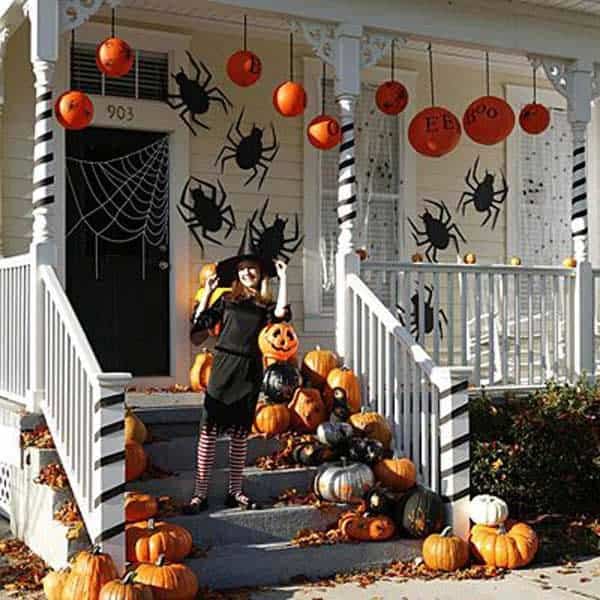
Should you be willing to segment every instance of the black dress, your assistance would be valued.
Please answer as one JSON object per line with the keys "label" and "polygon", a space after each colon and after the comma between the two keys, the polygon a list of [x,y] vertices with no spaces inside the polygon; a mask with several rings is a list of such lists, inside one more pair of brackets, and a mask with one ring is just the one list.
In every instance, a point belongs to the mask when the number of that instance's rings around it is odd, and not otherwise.
{"label": "black dress", "polygon": [[225,294],[212,306],[195,317],[192,327],[192,334],[213,327],[221,321],[221,330],[216,343],[213,365],[205,397],[204,424],[210,427],[216,427],[218,432],[237,432],[243,435],[250,431],[262,382],[262,355],[258,346],[258,337],[262,328],[270,322],[290,321],[291,313],[289,306],[285,307],[285,316],[277,319],[274,314],[275,304],[264,305],[256,303],[252,298],[233,302],[230,294]]}

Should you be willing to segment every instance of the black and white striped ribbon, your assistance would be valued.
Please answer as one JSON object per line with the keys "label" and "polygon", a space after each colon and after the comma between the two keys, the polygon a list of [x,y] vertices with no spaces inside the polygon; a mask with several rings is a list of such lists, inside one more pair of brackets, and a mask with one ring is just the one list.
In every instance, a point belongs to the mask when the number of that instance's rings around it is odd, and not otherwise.
{"label": "black and white striped ribbon", "polygon": [[33,198],[33,209],[54,203],[55,183],[54,141],[53,130],[53,105],[52,90],[48,88],[43,89],[38,88],[38,94],[36,98],[34,140]]}
{"label": "black and white striped ribbon", "polygon": [[586,151],[585,140],[574,142],[573,157],[572,203],[571,210],[571,229],[575,258],[580,262],[587,259],[587,243],[588,227],[587,204],[586,181]]}
{"label": "black and white striped ribbon", "polygon": [[354,124],[353,107],[346,111],[342,110],[341,121],[341,126],[342,136],[340,148],[338,175],[338,195],[337,210],[338,224],[341,225],[356,218],[356,207],[357,197],[356,190],[355,155],[355,145]]}

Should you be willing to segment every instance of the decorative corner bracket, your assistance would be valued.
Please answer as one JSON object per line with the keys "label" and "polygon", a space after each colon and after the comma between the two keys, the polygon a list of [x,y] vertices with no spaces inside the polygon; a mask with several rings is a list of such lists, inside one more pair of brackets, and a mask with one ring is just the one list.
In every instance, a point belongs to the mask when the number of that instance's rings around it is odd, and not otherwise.
{"label": "decorative corner bracket", "polygon": [[10,28],[5,26],[0,29],[0,61],[2,61],[5,55],[6,50],[6,46],[11,33]]}
{"label": "decorative corner bracket", "polygon": [[60,28],[61,33],[77,28],[96,14],[105,1],[109,7],[114,8],[120,4],[120,0],[59,0]]}

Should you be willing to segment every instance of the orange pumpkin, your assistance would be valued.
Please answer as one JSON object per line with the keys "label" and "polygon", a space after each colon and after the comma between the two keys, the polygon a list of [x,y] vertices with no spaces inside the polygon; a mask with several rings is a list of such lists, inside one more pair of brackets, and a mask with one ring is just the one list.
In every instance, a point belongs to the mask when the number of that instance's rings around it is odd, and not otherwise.
{"label": "orange pumpkin", "polygon": [[338,526],[344,536],[352,540],[365,541],[382,541],[390,539],[395,534],[396,530],[394,522],[388,517],[384,515],[365,516],[364,514],[354,513],[348,513],[339,519]]}
{"label": "orange pumpkin", "polygon": [[126,482],[136,480],[145,470],[147,465],[147,456],[142,446],[135,441],[131,440],[125,443]]}
{"label": "orange pumpkin", "polygon": [[575,258],[573,257],[568,257],[563,260],[563,263],[562,263],[565,268],[574,268],[577,266],[577,262]]}
{"label": "orange pumpkin", "polygon": [[131,491],[125,493],[125,516],[127,522],[134,522],[148,519],[154,517],[158,511],[158,502],[153,496],[145,493]]}
{"label": "orange pumpkin", "polygon": [[133,412],[131,408],[127,407],[125,417],[125,441],[129,441],[132,440],[142,444],[146,441],[148,435],[147,430],[144,424]]}
{"label": "orange pumpkin", "polygon": [[263,355],[263,362],[265,367],[277,361],[283,361],[283,362],[295,360],[297,354],[299,343],[297,335],[291,324],[283,322],[269,324],[262,329],[258,339],[259,347]]}
{"label": "orange pumpkin", "polygon": [[351,413],[356,413],[361,410],[362,400],[361,393],[360,382],[354,371],[345,366],[340,368],[335,368],[330,371],[327,377],[324,395],[328,410],[331,410],[333,405],[333,390],[340,387],[345,393],[348,407]]}
{"label": "orange pumpkin", "polygon": [[262,66],[260,58],[254,53],[248,50],[239,50],[229,57],[227,64],[227,72],[229,77],[233,82],[242,87],[246,87],[254,84],[260,78],[262,70]]}
{"label": "orange pumpkin", "polygon": [[98,600],[102,588],[104,584],[118,577],[116,567],[110,555],[100,552],[100,547],[96,546],[90,551],[84,551],[79,553],[73,562],[71,570],[64,584],[61,600]]}
{"label": "orange pumpkin", "polygon": [[254,426],[257,432],[272,436],[283,433],[289,429],[291,416],[289,408],[284,404],[268,404],[260,401],[257,406],[255,415]]}
{"label": "orange pumpkin", "polygon": [[134,63],[135,55],[128,43],[122,39],[117,37],[110,37],[99,44],[96,51],[96,63],[99,70],[106,75],[110,77],[121,77],[127,74],[131,69]]}
{"label": "orange pumpkin", "polygon": [[461,126],[456,116],[446,108],[440,107],[430,107],[421,111],[411,120],[408,133],[409,141],[416,152],[429,157],[441,157],[455,149],[460,140],[461,134]]}
{"label": "orange pumpkin", "polygon": [[276,110],[284,117],[292,117],[297,116],[303,113],[307,104],[307,96],[303,86],[299,83],[292,81],[285,81],[275,88],[273,95],[273,104]]}
{"label": "orange pumpkin", "polygon": [[483,96],[473,101],[467,108],[463,116],[463,126],[466,134],[474,141],[481,144],[492,145],[500,142],[508,137],[515,125],[515,115],[511,107],[504,99],[493,96]]}
{"label": "orange pumpkin", "polygon": [[153,600],[152,588],[146,585],[135,582],[136,572],[130,571],[121,579],[116,579],[105,584],[101,591],[99,600]]}
{"label": "orange pumpkin", "polygon": [[361,432],[368,438],[375,439],[381,442],[386,450],[391,447],[392,436],[392,432],[388,422],[382,415],[374,412],[363,412],[352,415],[349,420],[350,424],[357,430]]}
{"label": "orange pumpkin", "polygon": [[470,543],[473,554],[477,560],[491,566],[512,569],[525,566],[531,562],[535,556],[539,545],[538,538],[534,530],[525,523],[516,523],[507,531],[503,522],[497,527],[476,524],[471,531]]}
{"label": "orange pumpkin", "polygon": [[388,115],[397,115],[403,111],[407,105],[409,100],[408,92],[405,86],[398,81],[390,80],[381,84],[377,89],[375,98],[377,107],[384,113]]}
{"label": "orange pumpkin", "polygon": [[339,144],[341,140],[341,128],[339,123],[336,118],[326,114],[322,114],[312,119],[307,128],[307,136],[311,144],[316,148],[320,150],[330,150]]}
{"label": "orange pumpkin", "polygon": [[94,115],[94,107],[89,97],[83,92],[75,90],[70,90],[60,95],[55,103],[55,115],[60,125],[66,129],[71,130],[80,130],[85,128],[90,125]]}
{"label": "orange pumpkin", "polygon": [[142,563],[137,566],[136,571],[136,582],[151,586],[154,600],[194,600],[198,592],[199,586],[197,578],[193,571],[184,565],[179,563],[165,564],[165,558],[162,554],[155,563]]}
{"label": "orange pumpkin", "polygon": [[126,554],[128,562],[156,562],[160,555],[164,555],[166,560],[173,562],[180,562],[191,552],[192,544],[192,536],[188,530],[178,525],[149,519],[148,521],[126,524]]}
{"label": "orange pumpkin", "polygon": [[474,253],[470,252],[464,255],[463,260],[465,264],[476,264],[477,260],[476,256]]}
{"label": "orange pumpkin", "polygon": [[422,554],[425,564],[431,569],[446,571],[454,571],[465,566],[469,558],[469,546],[464,540],[457,536],[453,535],[451,527],[447,527],[439,534],[435,533],[428,536],[423,543]]}
{"label": "orange pumpkin", "polygon": [[291,426],[295,431],[306,432],[315,432],[319,424],[323,423],[327,418],[327,410],[321,398],[321,394],[317,389],[307,388],[297,388],[291,401],[288,405],[291,413]]}
{"label": "orange pumpkin", "polygon": [[64,570],[53,571],[49,571],[46,576],[42,580],[43,590],[45,595],[48,600],[62,600],[63,589],[70,573],[69,569],[62,569]]}
{"label": "orange pumpkin", "polygon": [[339,357],[333,352],[329,350],[323,350],[317,345],[314,350],[309,351],[304,357],[301,370],[303,375],[310,383],[314,387],[322,391],[326,383],[328,374],[339,365]]}
{"label": "orange pumpkin", "polygon": [[379,481],[386,487],[397,492],[403,492],[413,487],[416,483],[416,468],[413,462],[406,458],[395,458],[391,459],[385,459],[376,464],[373,470],[376,478]]}
{"label": "orange pumpkin", "polygon": [[193,365],[190,371],[190,388],[195,392],[206,391],[210,377],[212,369],[214,358],[213,354],[207,349],[203,348],[201,352],[197,354]]}
{"label": "orange pumpkin", "polygon": [[423,255],[419,253],[416,253],[411,256],[411,261],[414,263],[419,263],[423,262]]}

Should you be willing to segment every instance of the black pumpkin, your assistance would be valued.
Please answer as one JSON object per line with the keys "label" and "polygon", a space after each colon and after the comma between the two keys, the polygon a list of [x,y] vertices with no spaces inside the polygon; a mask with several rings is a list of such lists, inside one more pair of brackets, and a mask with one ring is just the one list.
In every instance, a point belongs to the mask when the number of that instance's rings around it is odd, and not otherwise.
{"label": "black pumpkin", "polygon": [[349,443],[348,456],[351,461],[364,463],[370,466],[372,466],[384,458],[385,451],[383,445],[377,440],[366,438],[358,438],[354,437]]}
{"label": "black pumpkin", "polygon": [[324,463],[327,455],[326,450],[329,450],[323,445],[316,441],[311,443],[310,441],[302,443],[295,447],[292,453],[292,457],[295,463],[307,466],[318,466]]}
{"label": "black pumpkin", "polygon": [[367,512],[373,514],[382,514],[393,518],[397,503],[396,496],[386,488],[376,484],[365,493],[364,497]]}
{"label": "black pumpkin", "polygon": [[441,496],[432,491],[422,486],[417,486],[407,493],[399,504],[395,512],[395,520],[398,526],[400,526],[411,536],[417,538],[424,538],[433,533],[438,533],[443,530],[445,522],[445,516],[444,505]]}
{"label": "black pumpkin", "polygon": [[321,424],[317,427],[316,436],[320,442],[333,448],[345,447],[346,443],[352,438],[354,431],[351,425],[341,422],[338,423],[326,422]]}
{"label": "black pumpkin", "polygon": [[351,413],[347,403],[347,399],[345,391],[341,388],[336,388],[333,390],[332,409],[330,417],[330,421],[334,423],[339,422],[347,422],[350,417]]}
{"label": "black pumpkin", "polygon": [[265,369],[263,377],[262,390],[270,402],[275,403],[287,403],[291,400],[295,390],[302,385],[302,377],[299,369],[287,362],[275,362]]}

